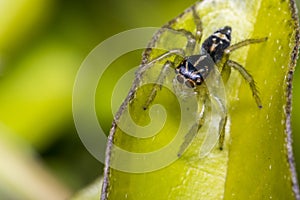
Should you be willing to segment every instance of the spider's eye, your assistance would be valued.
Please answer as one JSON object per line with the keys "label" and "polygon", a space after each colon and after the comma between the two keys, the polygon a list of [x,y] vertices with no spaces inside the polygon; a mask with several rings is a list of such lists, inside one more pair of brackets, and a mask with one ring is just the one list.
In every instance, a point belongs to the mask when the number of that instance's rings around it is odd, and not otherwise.
{"label": "spider's eye", "polygon": [[184,77],[180,74],[179,73],[176,77],[177,81],[182,84],[184,83]]}
{"label": "spider's eye", "polygon": [[195,82],[191,80],[188,79],[185,81],[185,85],[190,88],[194,88],[195,86]]}

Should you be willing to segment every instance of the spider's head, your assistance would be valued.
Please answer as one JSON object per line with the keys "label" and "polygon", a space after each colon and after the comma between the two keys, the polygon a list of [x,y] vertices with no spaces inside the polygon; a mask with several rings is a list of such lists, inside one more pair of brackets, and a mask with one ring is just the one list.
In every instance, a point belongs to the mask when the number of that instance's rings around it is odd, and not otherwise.
{"label": "spider's head", "polygon": [[[200,72],[197,68],[196,69],[193,62],[190,58],[192,57],[187,57],[177,66],[175,71],[177,75],[176,76],[177,81],[181,84],[185,84],[188,88],[194,88],[198,85],[201,85],[204,80],[203,81],[203,77]],[[196,56],[200,56],[198,55],[194,55],[194,57]]]}
{"label": "spider's head", "polygon": [[231,27],[227,26],[221,28],[216,31],[211,35],[203,42],[202,47],[203,51],[209,54],[215,63],[219,61],[222,57],[225,49],[230,46],[231,38]]}

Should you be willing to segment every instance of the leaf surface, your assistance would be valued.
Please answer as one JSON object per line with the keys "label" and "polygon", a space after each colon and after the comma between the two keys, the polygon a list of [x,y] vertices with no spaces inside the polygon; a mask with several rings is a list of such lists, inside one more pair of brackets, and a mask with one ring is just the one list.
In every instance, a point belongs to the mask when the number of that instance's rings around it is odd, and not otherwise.
{"label": "leaf surface", "polygon": [[[195,8],[203,23],[203,33],[202,40],[206,38],[216,30],[227,25],[232,27],[232,43],[251,38],[259,38],[268,37],[267,41],[263,43],[250,45],[233,52],[230,58],[244,66],[253,76],[259,88],[263,109],[258,109],[248,85],[236,71],[232,70],[230,77],[226,84],[226,98],[228,112],[224,148],[220,151],[217,144],[205,157],[199,157],[200,148],[205,144],[205,138],[213,132],[208,126],[203,126],[196,135],[181,157],[177,159],[176,156],[187,132],[193,124],[193,113],[199,113],[199,108],[186,106],[182,109],[182,105],[172,90],[175,73],[171,71],[166,75],[164,87],[157,92],[150,109],[144,110],[145,105],[160,73],[165,60],[146,68],[143,64],[137,74],[135,82],[129,94],[119,111],[110,133],[106,163],[105,177],[102,192],[102,199],[257,199],[300,199],[294,167],[290,140],[291,136],[290,123],[290,106],[291,82],[297,56],[299,35],[294,1],[264,1],[260,0],[250,1],[211,1],[207,0],[195,4]],[[176,48],[184,48],[186,44],[186,37],[159,30],[148,45],[159,49],[145,50],[143,62],[147,63],[168,50]],[[169,23],[173,29],[183,29],[195,32],[195,26],[191,9],[187,9],[184,13]],[[132,122],[140,127],[147,126],[155,132],[151,137],[147,129],[133,128],[130,133],[118,127],[130,127]],[[191,119],[182,118],[185,109],[190,109]],[[205,124],[215,121],[214,116],[205,117]],[[183,120],[186,126],[180,126]],[[174,61],[173,55],[169,60]],[[160,104],[164,109],[155,105]],[[162,128],[155,131],[162,124]]]}

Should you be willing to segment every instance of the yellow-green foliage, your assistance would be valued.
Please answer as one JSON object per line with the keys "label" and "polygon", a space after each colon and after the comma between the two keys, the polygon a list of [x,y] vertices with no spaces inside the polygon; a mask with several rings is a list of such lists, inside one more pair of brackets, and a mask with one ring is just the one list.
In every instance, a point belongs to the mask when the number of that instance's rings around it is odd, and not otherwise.
{"label": "yellow-green foliage", "polygon": [[[104,194],[109,199],[214,199],[295,199],[296,183],[291,172],[291,163],[287,158],[292,158],[287,146],[289,128],[288,99],[289,72],[295,67],[298,27],[294,14],[294,5],[289,1],[262,0],[248,1],[240,1],[236,0],[222,1],[204,1],[196,4],[196,10],[203,21],[203,39],[218,28],[228,25],[232,27],[232,43],[238,42],[244,39],[268,37],[268,42],[248,46],[240,49],[233,53],[230,58],[242,64],[254,77],[260,92],[263,108],[258,110],[248,85],[237,72],[233,71],[226,85],[226,92],[229,112],[224,150],[220,151],[216,146],[205,158],[199,158],[199,149],[202,143],[201,137],[196,136],[186,153],[173,163],[156,171],[140,173],[134,173],[124,172],[109,168],[105,175]],[[154,102],[163,105],[166,110],[167,120],[162,130],[156,135],[150,138],[142,139],[129,136],[115,125],[111,133],[112,140],[115,145],[132,152],[150,152],[163,147],[172,140],[177,131],[180,120],[180,110],[175,96],[168,90],[164,88],[157,95]],[[129,104],[124,105],[129,108],[132,119],[139,125],[145,125],[150,122],[147,111],[143,111],[143,106],[149,95],[152,85],[148,85],[137,89]],[[192,19],[192,14],[189,10],[171,23],[175,29],[183,28],[195,32],[195,26]],[[156,41],[156,46],[167,48],[172,38],[166,39],[162,37]],[[140,81],[144,82],[145,76],[158,76],[160,68],[155,65]],[[110,148],[110,160],[119,159]],[[151,58],[158,56],[158,51],[154,51],[150,54]],[[181,43],[174,40],[174,46],[183,47]],[[131,165],[136,161],[128,159],[126,164]],[[120,121],[125,120],[121,116]]]}

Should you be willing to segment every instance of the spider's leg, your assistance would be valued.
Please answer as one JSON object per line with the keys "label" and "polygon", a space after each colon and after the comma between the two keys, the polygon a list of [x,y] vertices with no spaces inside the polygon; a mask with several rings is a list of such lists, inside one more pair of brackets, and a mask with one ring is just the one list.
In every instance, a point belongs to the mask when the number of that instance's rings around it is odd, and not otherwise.
{"label": "spider's leg", "polygon": [[180,55],[175,57],[174,62],[167,61],[163,67],[163,68],[157,80],[157,83],[153,88],[146,103],[142,109],[146,110],[155,97],[158,89],[160,89],[166,75],[166,71],[167,67],[175,67],[174,63],[178,63],[178,59],[179,60],[186,55],[191,55],[194,53],[195,47],[199,45],[202,35],[202,23],[200,18],[195,9],[195,6],[193,6],[192,9],[194,21],[196,25],[196,33],[194,34],[187,30],[183,29],[173,29],[170,24],[167,25],[162,28],[166,28],[165,29],[175,33],[184,35],[187,39],[187,43],[185,48],[185,52],[183,49],[173,49],[159,56],[148,63],[144,65],[143,70],[145,70],[152,65],[157,62],[167,58],[170,57],[175,54]]}
{"label": "spider's leg", "polygon": [[249,84],[252,91],[253,96],[259,108],[262,108],[262,104],[260,99],[258,90],[256,86],[256,84],[252,76],[243,66],[236,62],[231,60],[228,60],[226,63],[228,66],[233,68],[237,70]]}
{"label": "spider's leg", "polygon": [[171,50],[170,50],[164,53],[153,59],[149,62],[143,65],[142,67],[142,71],[145,71],[146,70],[154,64],[165,59],[174,55],[176,55],[180,57],[184,57],[185,55],[185,53],[183,49],[173,49]]}
{"label": "spider's leg", "polygon": [[202,37],[202,33],[203,29],[202,26],[202,22],[199,15],[198,14],[195,8],[195,6],[193,6],[192,9],[193,14],[194,22],[196,26],[196,31],[195,36],[197,43],[200,43]]}
{"label": "spider's leg", "polygon": [[197,134],[200,129],[204,124],[206,118],[206,114],[210,108],[210,107],[207,103],[206,98],[208,98],[207,95],[201,100],[203,103],[200,111],[197,111],[200,113],[199,117],[198,122],[193,125],[190,129],[189,131],[185,136],[184,141],[181,145],[179,150],[177,154],[179,158],[181,156],[187,148]]}
{"label": "spider's leg", "polygon": [[174,68],[174,63],[170,61],[166,61],[166,62],[163,66],[161,71],[152,89],[148,97],[146,102],[143,107],[144,110],[147,110],[149,106],[154,99],[157,93],[157,91],[161,89],[162,87],[162,85],[167,74],[167,69],[170,67]]}
{"label": "spider's leg", "polygon": [[219,141],[219,149],[222,150],[223,150],[224,143],[225,137],[225,128],[227,120],[227,113],[223,113],[225,114],[223,115],[221,120],[219,124],[220,130],[219,136],[220,134]]}
{"label": "spider's leg", "polygon": [[229,59],[228,55],[227,58],[224,59],[224,63],[220,63],[221,65],[221,66],[218,64],[217,63],[218,69],[219,69],[221,74],[222,80],[225,83],[223,84],[227,83],[228,80],[230,76],[231,72],[231,66],[230,68],[227,64],[226,66],[227,59],[228,61]]}
{"label": "spider's leg", "polygon": [[237,49],[242,48],[240,47],[246,46],[250,44],[259,43],[266,41],[268,39],[266,36],[265,38],[253,39],[247,39],[239,42],[230,46],[226,49],[225,50],[224,52],[227,54],[231,53],[232,52]]}
{"label": "spider's leg", "polygon": [[178,34],[184,35],[187,39],[187,43],[185,48],[186,54],[187,55],[192,55],[194,51],[196,44],[197,41],[195,36],[189,31],[184,29],[173,29],[173,28],[169,26],[165,26],[164,28],[169,31],[173,33]]}
{"label": "spider's leg", "polygon": [[193,6],[192,9],[193,17],[196,28],[195,34],[187,30],[183,29],[176,29],[172,28],[170,24],[167,25],[162,27],[175,33],[184,35],[187,39],[186,51],[186,55],[193,55],[194,53],[195,47],[197,47],[197,50],[201,50],[200,49],[198,46],[201,40],[202,36],[202,30],[203,32],[202,26],[202,22],[200,18],[195,9],[195,6]]}
{"label": "spider's leg", "polygon": [[[220,118],[220,120],[218,126],[218,134],[213,141],[211,144],[212,138],[211,136],[206,136],[211,138],[209,139],[206,138],[204,142],[208,142],[207,144],[208,150],[211,150],[218,141],[219,143],[219,149],[222,150],[224,145],[225,135],[225,128],[227,120],[227,111],[226,106],[224,100],[223,100],[216,96],[212,95],[211,94],[209,98],[207,93],[206,95],[205,95],[200,97],[201,100],[203,104],[202,105],[202,110],[197,112],[199,112],[200,113],[198,121],[199,122],[194,124],[186,135],[184,141],[180,147],[178,154],[179,158],[184,152],[188,146],[192,141],[197,134],[201,127],[203,126],[208,114],[211,113],[213,105],[215,110],[216,109]],[[209,152],[205,152],[205,154],[207,153]]]}
{"label": "spider's leg", "polygon": [[221,119],[220,118],[219,127],[219,149],[222,150],[223,148],[225,136],[225,127],[227,120],[227,111],[226,106],[224,100],[222,100],[218,97],[213,95],[211,95],[211,101],[213,101],[214,106],[217,106],[218,113]]}
{"label": "spider's leg", "polygon": [[[162,68],[158,77],[156,81],[156,83],[153,87],[147,100],[143,107],[144,110],[147,110],[150,104],[154,99],[158,90],[161,89],[162,85],[167,74],[166,74],[168,66],[169,67],[173,67],[174,69],[174,63],[170,61],[166,61]],[[163,60],[175,55],[175,60],[181,58],[179,57],[184,57],[185,53],[183,49],[173,49],[155,58],[148,63],[145,64],[142,68],[142,70],[146,70],[151,66],[156,63]]]}

